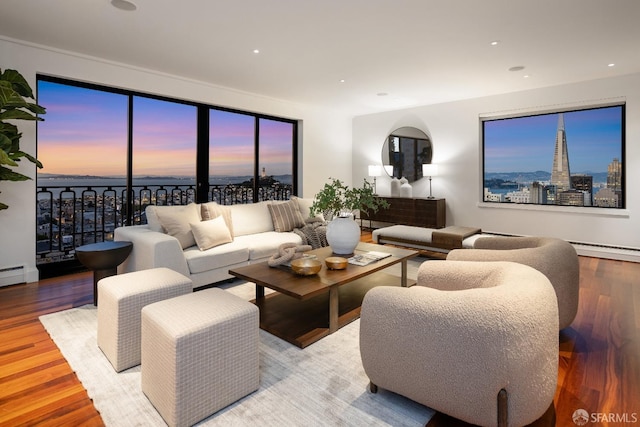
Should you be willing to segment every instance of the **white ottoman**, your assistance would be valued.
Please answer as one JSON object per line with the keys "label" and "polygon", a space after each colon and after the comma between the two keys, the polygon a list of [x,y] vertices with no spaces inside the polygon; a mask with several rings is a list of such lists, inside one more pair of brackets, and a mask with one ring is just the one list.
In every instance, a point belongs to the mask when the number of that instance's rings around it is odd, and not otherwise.
{"label": "white ottoman", "polygon": [[141,310],[145,305],[192,292],[192,281],[181,274],[167,268],[155,268],[102,278],[98,283],[99,303],[97,317],[97,341],[98,345],[117,372],[140,364],[141,358],[140,352],[141,344]]}
{"label": "white ottoman", "polygon": [[148,305],[142,309],[142,347],[141,380],[142,390],[169,426],[190,426],[258,389],[259,385],[259,311],[255,305],[221,289],[213,288]]}

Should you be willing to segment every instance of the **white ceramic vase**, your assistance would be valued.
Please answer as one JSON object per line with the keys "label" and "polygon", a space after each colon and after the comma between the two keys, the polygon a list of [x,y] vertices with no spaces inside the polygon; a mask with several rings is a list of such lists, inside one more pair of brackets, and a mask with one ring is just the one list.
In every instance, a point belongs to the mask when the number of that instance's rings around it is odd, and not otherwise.
{"label": "white ceramic vase", "polygon": [[360,227],[354,219],[352,214],[348,216],[340,217],[336,217],[327,224],[326,238],[334,254],[345,255],[354,253],[354,251],[360,240]]}

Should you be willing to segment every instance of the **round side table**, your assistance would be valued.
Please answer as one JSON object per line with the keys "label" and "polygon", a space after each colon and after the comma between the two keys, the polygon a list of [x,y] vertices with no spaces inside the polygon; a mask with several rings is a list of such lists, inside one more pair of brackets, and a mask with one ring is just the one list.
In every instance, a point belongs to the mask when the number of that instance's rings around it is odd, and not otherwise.
{"label": "round side table", "polygon": [[98,281],[105,277],[111,276],[117,274],[117,266],[126,260],[132,250],[133,244],[127,241],[106,241],[80,246],[75,249],[76,255],[78,259],[84,266],[93,271],[94,306],[98,304],[97,286]]}

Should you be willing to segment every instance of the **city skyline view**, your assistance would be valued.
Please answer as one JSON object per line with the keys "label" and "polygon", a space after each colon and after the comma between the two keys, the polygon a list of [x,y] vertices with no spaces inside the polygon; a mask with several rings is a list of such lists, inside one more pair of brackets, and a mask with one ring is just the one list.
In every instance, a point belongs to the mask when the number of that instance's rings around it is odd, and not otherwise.
{"label": "city skyline view", "polygon": [[[120,94],[39,80],[38,85],[38,102],[47,108],[46,120],[38,124],[38,157],[45,166],[38,173],[101,176],[123,176],[127,175],[128,96]],[[133,176],[160,176],[195,177],[196,151],[197,110],[195,106],[140,96],[133,96]],[[255,118],[251,115],[210,109],[210,176],[238,176],[253,175]],[[285,122],[260,118],[260,169],[265,168],[272,175],[292,174],[292,124]]]}
{"label": "city skyline view", "polygon": [[[544,114],[502,119],[487,120],[483,122],[484,173],[507,173],[545,171],[550,172],[552,168],[559,113]],[[593,109],[563,112],[567,143],[572,174],[585,173],[606,172],[608,164],[615,158],[623,161],[623,106],[613,106]]]}

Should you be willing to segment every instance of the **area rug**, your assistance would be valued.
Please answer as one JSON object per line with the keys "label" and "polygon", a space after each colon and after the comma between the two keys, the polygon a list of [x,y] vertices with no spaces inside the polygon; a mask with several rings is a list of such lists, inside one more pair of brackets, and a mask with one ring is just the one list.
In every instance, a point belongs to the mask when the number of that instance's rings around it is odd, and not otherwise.
{"label": "area rug", "polygon": [[[304,349],[300,349],[260,329],[260,388],[255,392],[197,424],[205,426],[243,426],[257,423],[268,426],[424,426],[433,414],[432,410],[403,397],[384,390],[372,395],[368,390],[368,380],[362,367],[358,345],[359,321],[355,321]],[[139,366],[117,374],[96,344],[97,309],[91,305],[42,316],[40,320],[86,389],[107,426],[156,426],[165,423],[141,390]],[[236,282],[226,286],[228,291],[247,299],[254,296],[254,285],[246,282]],[[415,268],[410,268],[409,277],[414,276]]]}

